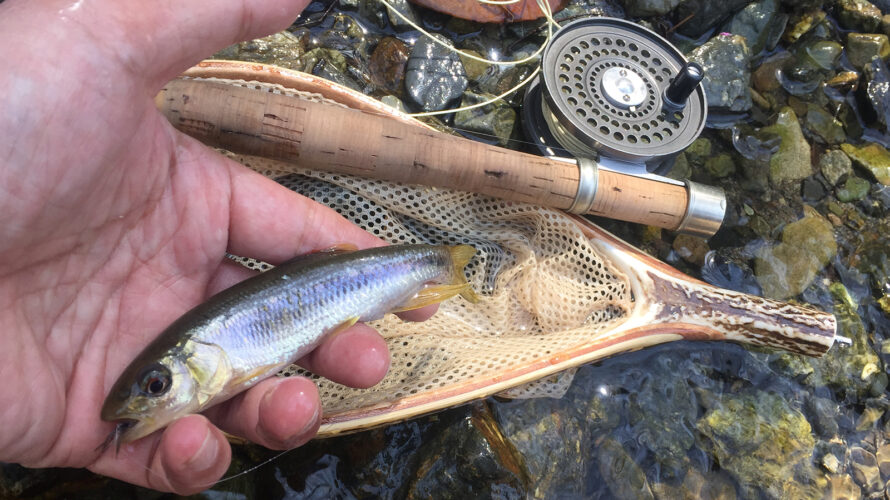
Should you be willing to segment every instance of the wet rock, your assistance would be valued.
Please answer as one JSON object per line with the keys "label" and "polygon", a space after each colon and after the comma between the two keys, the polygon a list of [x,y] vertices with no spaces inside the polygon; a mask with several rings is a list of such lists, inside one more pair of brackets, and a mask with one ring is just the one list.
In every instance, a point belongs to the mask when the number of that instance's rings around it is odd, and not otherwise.
{"label": "wet rock", "polygon": [[789,93],[795,96],[808,97],[831,75],[831,71],[835,68],[843,51],[843,47],[835,41],[813,39],[797,47],[793,56],[779,72],[779,79],[784,89]]}
{"label": "wet rock", "polygon": [[855,430],[861,432],[870,430],[876,427],[876,424],[881,418],[885,412],[885,408],[873,406],[869,406],[862,413],[856,423]]}
{"label": "wet rock", "polygon": [[724,28],[724,31],[742,36],[746,39],[746,44],[753,57],[766,50],[773,50],[783,32],[789,16],[780,13],[780,0],[761,0],[748,5],[736,14]]}
{"label": "wet rock", "polygon": [[782,138],[777,152],[770,158],[770,179],[773,184],[779,184],[786,181],[801,180],[812,175],[811,154],[811,148],[803,134],[796,114],[789,106],[781,110],[774,125],[762,129],[763,132],[775,134]]}
{"label": "wet rock", "polygon": [[733,261],[723,256],[719,252],[711,251],[706,254],[704,264],[701,271],[703,280],[713,285],[754,295],[762,295],[762,290],[753,273],[747,266]]}
{"label": "wet rock", "polygon": [[882,59],[874,59],[863,68],[866,82],[864,90],[865,98],[862,107],[863,118],[870,123],[877,123],[886,129],[890,124],[890,72]]}
{"label": "wet rock", "polygon": [[875,455],[868,451],[858,446],[853,446],[850,451],[850,462],[852,475],[857,483],[866,493],[881,491],[883,484],[880,476],[880,472]]}
{"label": "wet rock", "polygon": [[[462,54],[459,54],[460,59],[465,69],[468,78],[471,82],[477,80],[490,69],[493,65],[468,57]],[[482,56],[479,52],[472,50],[466,49],[462,51],[481,58]]]}
{"label": "wet rock", "polygon": [[846,475],[832,475],[829,479],[828,487],[823,498],[829,498],[833,500],[859,500],[863,497],[861,490],[850,476]]}
{"label": "wet rock", "polygon": [[610,438],[605,438],[596,445],[596,457],[601,477],[606,483],[610,491],[615,498],[626,499],[655,499],[653,494],[643,471],[625,450],[620,443]]}
{"label": "wet rock", "polygon": [[725,500],[733,500],[737,498],[735,486],[730,478],[720,473],[711,473],[703,474],[695,469],[690,469],[680,485],[675,486],[668,483],[656,483],[651,486],[657,500],[693,500],[702,499]]}
{"label": "wet rock", "polygon": [[[510,105],[500,98],[492,103],[476,108],[460,111],[455,114],[454,121],[455,128],[483,135],[490,139],[496,139],[499,144],[506,145],[510,138],[516,122],[516,112]],[[461,103],[461,107],[470,106],[487,101],[495,97],[489,94],[477,94],[467,91]]]}
{"label": "wet rock", "polygon": [[372,83],[394,94],[403,94],[405,73],[409,50],[406,44],[393,37],[387,37],[382,39],[372,53],[368,68]]}
{"label": "wet rock", "polygon": [[867,171],[879,182],[884,185],[890,185],[890,153],[881,145],[874,143],[869,143],[860,147],[849,144],[845,144],[841,145],[841,149],[852,159],[854,163]]}
{"label": "wet rock", "polygon": [[651,370],[640,374],[640,378],[623,386],[630,394],[628,401],[628,420],[636,437],[636,442],[644,446],[654,454],[655,458],[662,466],[662,473],[670,475],[677,470],[694,442],[693,430],[698,406],[696,396],[685,379],[676,379],[670,375],[678,373],[692,373],[694,369],[687,360],[677,361],[670,357],[656,358]]}
{"label": "wet rock", "polygon": [[809,102],[807,109],[806,120],[806,125],[807,129],[816,135],[821,141],[830,145],[836,145],[842,143],[846,140],[846,135],[842,123],[831,114],[820,107]]}
{"label": "wet rock", "polygon": [[643,17],[667,14],[680,4],[682,0],[620,0],[627,14],[636,17]]}
{"label": "wet rock", "polygon": [[445,109],[452,102],[462,95],[468,84],[466,73],[457,54],[432,41],[429,37],[423,37],[416,42],[408,60],[405,84],[409,96],[423,111],[432,111]]}
{"label": "wet rock", "polygon": [[699,266],[704,265],[705,256],[710,249],[705,238],[684,234],[679,234],[673,241],[672,247],[682,259],[690,263]]}
{"label": "wet rock", "polygon": [[882,12],[873,4],[865,0],[837,0],[836,4],[838,9],[837,16],[839,22],[844,28],[852,30],[860,30],[866,32],[873,32],[877,31],[881,24]]}
{"label": "wet rock", "polygon": [[483,404],[473,405],[472,414],[457,421],[423,446],[420,452],[419,475],[410,486],[406,498],[470,498],[474,496],[492,497],[498,495],[508,498],[520,498],[528,480],[525,475],[521,457],[507,440],[501,435],[492,417]]}
{"label": "wet rock", "polygon": [[387,7],[387,13],[390,25],[399,30],[414,29],[403,17],[416,24],[420,24],[417,16],[413,8],[408,2],[407,0],[389,0],[390,5],[394,8]]}
{"label": "wet rock", "polygon": [[849,33],[847,39],[846,53],[851,63],[857,68],[864,68],[874,57],[885,58],[890,54],[890,41],[886,35],[881,34],[859,33]]}
{"label": "wet rock", "polygon": [[721,154],[708,158],[705,163],[705,169],[712,177],[719,179],[728,177],[736,172],[736,166],[734,160],[729,154],[721,153]]}
{"label": "wet rock", "polygon": [[722,23],[737,11],[749,4],[750,0],[725,0],[721,2],[715,2],[711,0],[684,0],[673,12],[672,19],[677,23],[688,18],[695,21],[683,23],[677,31],[682,34],[693,38],[697,38],[703,35],[711,29]]}
{"label": "wet rock", "polygon": [[322,48],[316,48],[307,52],[300,57],[300,66],[302,71],[311,73],[313,69],[318,65],[319,61],[323,60],[330,64],[340,72],[345,73],[347,69],[347,64],[345,56],[341,52],[334,50]]}
{"label": "wet rock", "polygon": [[837,473],[839,469],[840,463],[837,457],[833,453],[828,453],[822,458],[821,463],[824,468],[828,471],[832,473]]}
{"label": "wet rock", "polygon": [[890,479],[890,443],[883,443],[877,450],[876,454],[876,459],[879,470],[883,479],[886,480]]}
{"label": "wet rock", "polygon": [[799,14],[791,21],[790,26],[786,31],[784,35],[784,40],[790,43],[796,42],[809,32],[816,26],[822,23],[826,17],[826,13],[821,10],[809,10]]}
{"label": "wet rock", "polygon": [[750,83],[751,75],[749,70],[750,56],[744,37],[736,35],[722,34],[715,37],[689,54],[689,59],[702,65],[705,75],[702,83],[706,93],[709,107],[716,110],[735,112],[744,112],[750,110],[752,106],[752,99],[750,89]]}
{"label": "wet rock", "polygon": [[382,103],[387,105],[404,113],[410,113],[403,101],[396,97],[392,95],[388,95],[386,96],[382,96],[380,100]]}
{"label": "wet rock", "polygon": [[858,201],[864,199],[867,195],[871,184],[866,180],[862,178],[854,176],[849,176],[843,185],[837,189],[836,194],[839,201],[848,202]]}
{"label": "wet rock", "polygon": [[359,23],[353,17],[341,13],[334,16],[331,27],[318,35],[314,45],[341,52],[345,56],[365,61],[370,54],[370,50],[376,40],[369,36]]}
{"label": "wet rock", "polygon": [[301,70],[303,66],[300,62],[301,55],[306,51],[307,37],[299,36],[290,32],[284,31],[262,38],[241,42],[230,46],[215,54],[213,58],[255,62],[275,65],[291,69]]}
{"label": "wet rock", "polygon": [[802,182],[802,191],[801,189],[802,198],[806,201],[820,201],[826,195],[826,191],[821,182],[811,176]]}
{"label": "wet rock", "polygon": [[784,67],[793,56],[790,52],[779,52],[761,62],[755,69],[752,75],[752,85],[755,90],[762,93],[766,93],[775,91],[781,88],[781,84],[777,76],[777,72],[780,68]]}
{"label": "wet rock", "polygon": [[849,157],[843,151],[837,150],[832,150],[825,153],[819,160],[819,168],[826,180],[832,185],[836,185],[843,177],[852,173],[852,163]]}
{"label": "wet rock", "polygon": [[841,397],[864,398],[868,393],[876,375],[881,372],[879,358],[869,344],[867,331],[857,312],[858,306],[841,283],[832,283],[829,288],[834,302],[833,310],[838,322],[837,334],[852,339],[852,345],[843,349],[831,350],[818,360],[798,358],[813,367],[813,372],[804,379],[804,383],[814,387],[827,386],[834,390]]}
{"label": "wet rock", "polygon": [[[543,399],[520,400],[494,405],[495,415],[503,434],[520,455],[529,478],[534,478],[530,495],[537,497],[575,497],[583,494],[583,480],[578,479],[586,477],[591,457],[582,450],[592,450],[591,441],[583,420],[575,417],[575,407],[567,397],[559,400]],[[617,418],[614,408],[610,408],[611,418]]]}
{"label": "wet rock", "polygon": [[[781,498],[786,484],[793,481],[795,468],[808,465],[815,446],[810,426],[805,417],[778,395],[759,391],[752,394],[738,395],[723,401],[704,415],[696,424],[703,440],[702,445],[711,450],[721,468],[737,478],[744,489],[759,488],[773,498]],[[753,492],[748,491],[745,497],[751,497]]]}
{"label": "wet rock", "polygon": [[690,166],[694,169],[699,169],[703,167],[705,162],[712,155],[713,147],[711,140],[705,137],[698,137],[684,152],[685,156]]}
{"label": "wet rock", "polygon": [[817,274],[837,252],[837,246],[831,224],[812,209],[803,219],[787,225],[783,230],[781,243],[761,250],[755,260],[755,274],[765,296],[778,299],[783,299],[799,295],[813,280]]}
{"label": "wet rock", "polygon": [[352,78],[342,72],[327,59],[321,59],[309,70],[312,74],[345,87],[350,88],[359,92],[364,92],[363,87]]}
{"label": "wet rock", "polygon": [[[872,293],[877,296],[890,293],[890,248],[887,244],[885,228],[879,228],[876,235],[872,236],[872,240],[864,243],[857,249],[855,258],[852,262],[856,269],[868,276]],[[890,342],[887,342],[888,351],[890,351]]]}

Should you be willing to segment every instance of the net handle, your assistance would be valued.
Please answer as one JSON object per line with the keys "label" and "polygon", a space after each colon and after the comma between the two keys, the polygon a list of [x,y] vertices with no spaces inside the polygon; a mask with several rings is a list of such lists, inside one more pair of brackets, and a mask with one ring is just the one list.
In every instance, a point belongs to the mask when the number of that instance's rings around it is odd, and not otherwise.
{"label": "net handle", "polygon": [[[356,110],[272,92],[259,85],[240,86],[218,81],[186,78],[173,80],[156,97],[157,106],[176,128],[209,145],[240,153],[295,163],[301,167],[395,182],[424,185],[474,192],[500,198],[567,210],[579,194],[579,169],[577,165],[501,148],[446,134],[386,116],[375,110]],[[594,199],[587,213],[600,216],[676,230],[683,222],[690,199],[685,186],[600,169]]]}

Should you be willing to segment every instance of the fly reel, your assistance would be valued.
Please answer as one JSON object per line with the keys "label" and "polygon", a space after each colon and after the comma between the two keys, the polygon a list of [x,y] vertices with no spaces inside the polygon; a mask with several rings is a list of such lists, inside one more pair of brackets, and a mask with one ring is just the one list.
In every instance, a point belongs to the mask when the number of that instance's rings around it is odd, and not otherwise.
{"label": "fly reel", "polygon": [[[669,170],[676,156],[696,139],[704,128],[707,114],[707,103],[701,81],[704,75],[701,66],[689,62],[668,41],[646,28],[622,19],[599,17],[578,20],[567,24],[554,35],[543,53],[541,75],[526,92],[523,110],[523,123],[527,135],[546,156],[579,158],[579,163],[644,177],[657,177],[665,182],[678,182],[657,176]],[[723,190],[687,181],[689,204],[685,223],[677,230],[707,237],[716,232],[722,222],[726,204]]]}

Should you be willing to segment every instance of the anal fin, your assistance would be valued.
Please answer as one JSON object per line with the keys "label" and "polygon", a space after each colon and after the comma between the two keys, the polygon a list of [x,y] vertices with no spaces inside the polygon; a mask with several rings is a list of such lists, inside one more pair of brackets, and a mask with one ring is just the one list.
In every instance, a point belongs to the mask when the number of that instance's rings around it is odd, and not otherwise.
{"label": "anal fin", "polygon": [[465,295],[467,290],[472,290],[469,284],[465,282],[464,283],[436,285],[430,286],[421,290],[413,297],[393,310],[391,312],[400,312],[417,309],[433,304],[441,302],[457,295]]}

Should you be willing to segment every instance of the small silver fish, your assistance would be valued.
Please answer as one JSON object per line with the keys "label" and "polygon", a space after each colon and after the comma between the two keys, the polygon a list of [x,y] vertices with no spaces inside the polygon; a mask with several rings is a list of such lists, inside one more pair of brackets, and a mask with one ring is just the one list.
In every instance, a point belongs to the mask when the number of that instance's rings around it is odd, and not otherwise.
{"label": "small silver fish", "polygon": [[387,313],[414,309],[441,301],[458,294],[471,301],[478,299],[465,278],[463,269],[476,252],[472,246],[403,245],[383,247],[357,251],[340,249],[301,256],[216,294],[175,321],[130,364],[114,384],[102,407],[101,419],[119,422],[106,444],[128,442],[141,438],[187,414],[195,413],[228,399],[281,369],[312,350],[327,334],[345,329],[359,321],[378,319]]}

